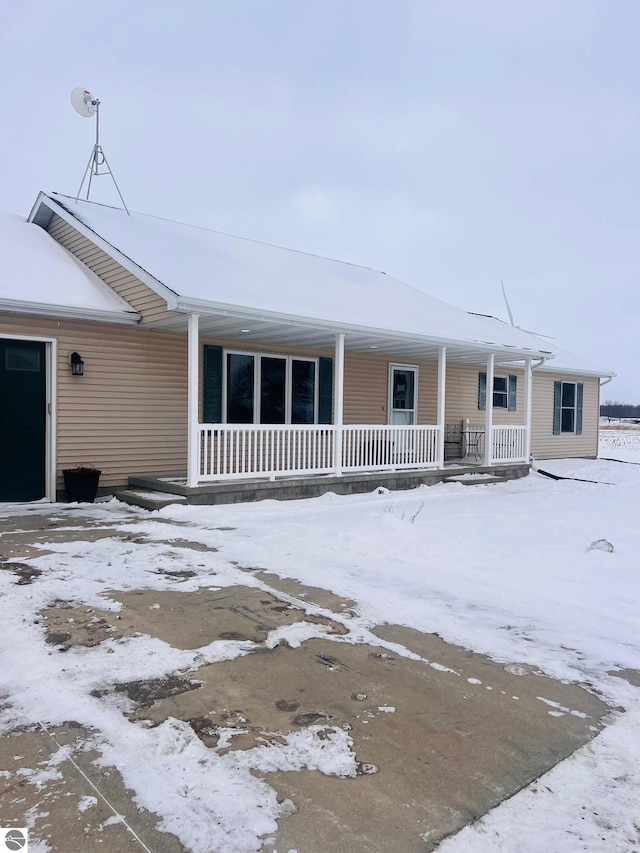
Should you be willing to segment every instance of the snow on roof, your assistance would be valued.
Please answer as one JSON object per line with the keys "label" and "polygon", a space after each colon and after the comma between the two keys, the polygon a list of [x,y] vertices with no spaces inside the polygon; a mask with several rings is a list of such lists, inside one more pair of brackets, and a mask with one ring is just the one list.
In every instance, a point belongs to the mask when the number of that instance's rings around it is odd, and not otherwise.
{"label": "snow on roof", "polygon": [[286,317],[336,324],[348,329],[359,328],[393,334],[522,350],[549,351],[545,343],[531,338],[510,326],[498,327],[490,324],[379,271],[139,213],[128,214],[123,210],[52,193],[49,197],[96,234],[177,296],[178,306],[187,310],[188,303],[210,304],[212,312],[218,306],[232,306],[273,313]]}
{"label": "snow on roof", "polygon": [[[567,372],[585,375],[592,375],[602,377],[615,377],[616,374],[609,370],[597,367],[593,363],[579,355],[574,354],[557,346],[555,341],[525,330],[518,329],[521,334],[529,337],[531,341],[531,348],[547,349],[553,352],[554,356],[552,360],[542,366],[538,369],[559,372]],[[505,327],[513,328],[503,320],[489,315],[473,315],[480,317],[497,328]]]}
{"label": "snow on roof", "polygon": [[54,314],[58,316],[80,316],[85,318],[135,321],[138,315],[132,308],[74,256],[60,245],[41,228],[16,215],[0,213],[0,255],[3,273],[0,279],[0,307],[11,310]]}

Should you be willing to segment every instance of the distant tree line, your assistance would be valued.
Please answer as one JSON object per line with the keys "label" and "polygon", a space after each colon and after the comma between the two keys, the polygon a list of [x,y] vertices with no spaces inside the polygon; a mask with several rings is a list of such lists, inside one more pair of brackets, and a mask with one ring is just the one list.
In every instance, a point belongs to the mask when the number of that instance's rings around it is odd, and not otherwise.
{"label": "distant tree line", "polygon": [[600,413],[601,417],[630,419],[640,418],[640,404],[635,405],[623,403],[616,401],[607,400],[600,407]]}

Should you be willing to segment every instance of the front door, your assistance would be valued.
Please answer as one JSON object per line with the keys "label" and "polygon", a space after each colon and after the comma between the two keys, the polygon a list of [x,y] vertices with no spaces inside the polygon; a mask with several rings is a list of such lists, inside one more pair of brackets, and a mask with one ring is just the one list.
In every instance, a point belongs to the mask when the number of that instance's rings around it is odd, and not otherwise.
{"label": "front door", "polygon": [[416,402],[417,366],[391,365],[390,370],[389,407],[389,423],[395,425],[412,425],[416,423]]}
{"label": "front door", "polygon": [[[414,425],[417,420],[417,367],[402,365],[390,365],[389,390],[389,420],[391,425],[406,426]],[[393,446],[393,452],[398,462],[409,462],[414,448],[414,440],[413,431],[399,430],[392,432],[390,439]]]}
{"label": "front door", "polygon": [[46,415],[47,399],[46,376],[46,343],[23,340],[0,339],[0,501],[28,501],[44,498],[46,490],[45,466],[46,462]]}

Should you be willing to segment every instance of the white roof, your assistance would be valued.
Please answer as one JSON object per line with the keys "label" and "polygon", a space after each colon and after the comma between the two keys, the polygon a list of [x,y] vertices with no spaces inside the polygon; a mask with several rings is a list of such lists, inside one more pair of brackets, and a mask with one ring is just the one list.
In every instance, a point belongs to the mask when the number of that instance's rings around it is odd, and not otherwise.
{"label": "white roof", "polygon": [[431,340],[529,352],[533,355],[550,349],[546,344],[509,326],[498,327],[441,301],[384,273],[361,266],[329,259],[138,213],[127,215],[126,211],[52,193],[49,197],[122,255],[166,288],[171,306],[183,310],[219,310],[225,307],[240,307],[274,317],[311,320],[348,330],[365,330]]}
{"label": "white roof", "polygon": [[[537,369],[550,371],[604,377],[614,377],[616,374],[609,370],[597,367],[593,363],[581,356],[560,348],[556,345],[555,341],[524,330],[518,329],[522,334],[531,338],[531,347],[547,348],[552,351],[554,356],[552,360],[542,365]],[[512,328],[502,320],[489,315],[479,315],[483,319],[497,328],[503,327]]]}
{"label": "white roof", "polygon": [[0,308],[11,311],[104,320],[115,322],[137,322],[138,314],[83,264],[42,229],[19,216],[0,213],[0,253],[2,274],[0,278]]}

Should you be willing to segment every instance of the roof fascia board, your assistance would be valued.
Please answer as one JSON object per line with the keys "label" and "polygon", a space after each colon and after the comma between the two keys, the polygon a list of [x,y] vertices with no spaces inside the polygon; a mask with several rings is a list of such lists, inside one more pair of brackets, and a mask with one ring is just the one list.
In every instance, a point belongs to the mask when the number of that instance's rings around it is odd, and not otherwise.
{"label": "roof fascia board", "polygon": [[413,335],[409,333],[363,326],[347,325],[330,321],[323,321],[265,310],[259,310],[201,300],[188,299],[178,297],[176,309],[191,313],[214,314],[258,321],[274,321],[282,324],[336,333],[350,333],[389,337],[402,341],[477,350],[481,352],[513,356],[513,360],[522,358],[541,357],[550,359],[554,357],[551,352],[520,348],[480,341],[460,339],[451,339],[425,335]]}
{"label": "roof fascia board", "polygon": [[104,310],[74,308],[63,306],[49,305],[44,303],[22,302],[18,300],[0,300],[0,309],[8,312],[41,316],[58,317],[69,319],[86,320],[131,325],[139,325],[139,316],[135,313],[128,313]]}
{"label": "roof fascia board", "polygon": [[40,225],[39,219],[43,219],[41,212],[41,206],[48,208],[51,212],[56,214],[102,250],[132,274],[138,278],[160,297],[166,301],[168,310],[175,310],[177,306],[177,295],[163,284],[95,232],[45,193],[41,192],[27,220]]}
{"label": "roof fascia board", "polygon": [[44,192],[40,191],[36,200],[27,218],[27,222],[37,225],[46,230],[52,217],[53,211],[47,207],[45,202],[49,199]]}
{"label": "roof fascia board", "polygon": [[565,368],[551,364],[548,368],[546,364],[539,369],[539,372],[552,372],[558,374],[568,374],[576,376],[582,376],[596,378],[615,378],[617,374],[607,370],[597,371],[574,368]]}

